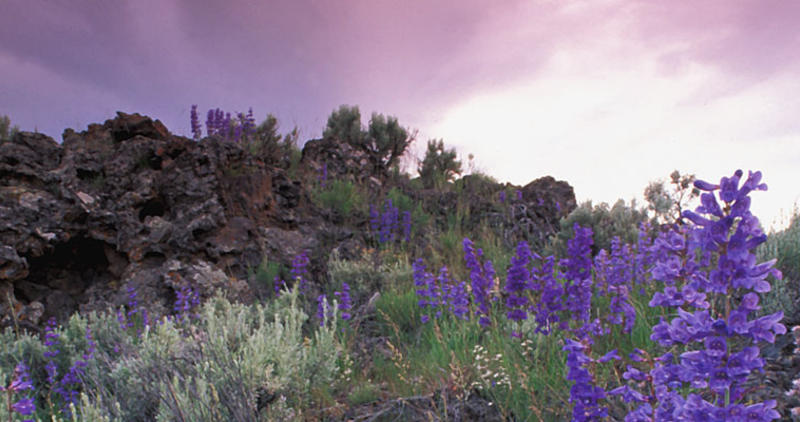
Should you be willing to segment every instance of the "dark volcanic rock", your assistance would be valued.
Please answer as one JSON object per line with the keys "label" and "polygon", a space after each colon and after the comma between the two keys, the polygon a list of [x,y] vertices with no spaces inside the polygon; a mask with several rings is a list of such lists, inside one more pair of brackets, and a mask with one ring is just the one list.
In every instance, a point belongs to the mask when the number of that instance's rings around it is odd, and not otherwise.
{"label": "dark volcanic rock", "polygon": [[333,138],[323,138],[325,139],[310,140],[303,146],[302,161],[310,170],[321,176],[326,171],[328,180],[347,180],[360,183],[368,181],[379,184],[379,175],[373,174],[374,167],[366,153],[345,142],[339,141]]}
{"label": "dark volcanic rock", "polygon": [[558,232],[560,219],[567,216],[577,205],[573,189],[566,181],[557,181],[549,175],[535,180],[523,187],[497,183],[481,175],[468,175],[456,182],[459,192],[431,190],[424,191],[419,199],[423,201],[427,211],[443,220],[448,213],[460,207],[465,208],[464,221],[467,230],[472,230],[485,223],[498,232],[504,240],[507,247],[515,247],[518,242],[523,240],[527,241],[535,248],[543,246],[548,238]]}
{"label": "dark volcanic rock", "polygon": [[566,181],[556,181],[552,176],[545,176],[529,183],[520,189],[521,199],[514,197],[509,199],[509,221],[506,225],[506,239],[515,241],[526,240],[537,245],[543,245],[546,239],[558,232],[560,219],[566,216],[577,207],[577,204],[573,189]]}
{"label": "dark volcanic rock", "polygon": [[74,311],[100,310],[125,303],[128,289],[136,289],[139,302],[157,314],[170,311],[178,289],[189,285],[205,298],[218,289],[225,289],[230,297],[246,302],[254,298],[247,281],[248,270],[257,266],[265,257],[288,264],[293,254],[319,246],[318,237],[327,232],[324,223],[312,215],[300,183],[290,180],[282,169],[269,167],[236,144],[212,137],[199,142],[170,134],[161,122],[136,114],[119,113],[115,119],[92,125],[83,133],[65,130],[61,146],[45,135],[22,132],[0,146],[0,290],[5,294],[0,306],[2,324],[11,324],[10,299],[19,320],[28,314],[27,324],[36,325],[49,316],[65,317]]}

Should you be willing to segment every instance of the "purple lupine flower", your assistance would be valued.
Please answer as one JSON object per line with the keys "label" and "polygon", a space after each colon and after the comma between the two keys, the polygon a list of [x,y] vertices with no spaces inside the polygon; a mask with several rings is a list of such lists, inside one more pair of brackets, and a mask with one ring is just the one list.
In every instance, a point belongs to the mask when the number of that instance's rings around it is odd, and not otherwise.
{"label": "purple lupine flower", "polygon": [[535,305],[531,306],[530,311],[535,313],[537,325],[536,333],[549,334],[553,326],[561,320],[558,313],[564,309],[563,298],[564,293],[562,284],[555,278],[555,259],[552,255],[545,258],[540,258],[541,264],[539,268],[535,267],[531,275],[531,289],[539,293],[539,299]]}
{"label": "purple lupine flower", "polygon": [[[435,317],[440,317],[445,307],[458,319],[468,319],[469,307],[469,300],[467,294],[465,282],[458,282],[452,279],[446,266],[441,267],[438,278],[427,272],[422,259],[418,259],[412,264],[414,281],[416,288],[416,293],[419,298],[418,305],[423,309],[428,308],[435,312]],[[430,316],[424,313],[421,319],[423,323],[429,322]]]}
{"label": "purple lupine flower", "polygon": [[196,292],[190,286],[183,286],[180,290],[176,291],[176,301],[172,310],[175,312],[175,318],[177,322],[186,321],[197,318],[197,314],[192,311],[200,304],[200,299]]}
{"label": "purple lupine flower", "polygon": [[[10,404],[10,410],[24,416],[30,416],[35,410],[35,404],[32,397],[25,397],[21,398],[15,402],[12,402],[12,394],[21,392],[24,390],[33,390],[33,385],[30,379],[29,369],[24,362],[19,362],[15,368],[13,378],[8,386],[0,386],[0,391],[6,391],[8,395],[8,404]],[[9,421],[12,417],[9,413]],[[33,420],[25,420],[25,422]]]}
{"label": "purple lupine flower", "polygon": [[[435,315],[438,319],[442,315],[442,311],[447,305],[449,310],[450,309],[456,310],[455,305],[447,303],[448,297],[446,296],[454,282],[451,278],[448,270],[446,266],[442,266],[436,281],[435,291],[431,292],[432,301],[436,303],[431,305],[437,309]],[[456,316],[463,311],[459,308]]]}
{"label": "purple lupine flower", "polygon": [[[566,364],[568,369],[566,380],[574,382],[570,390],[570,401],[573,405],[573,421],[594,421],[608,417],[608,408],[600,406],[599,401],[606,397],[605,391],[601,388],[594,385],[594,378],[587,367],[596,361],[586,355],[588,345],[568,338],[563,350],[568,352]],[[609,360],[615,358],[613,353],[606,355]]]}
{"label": "purple lupine flower", "polygon": [[206,126],[206,130],[208,135],[210,136],[215,133],[216,128],[215,119],[215,114],[214,110],[209,109],[207,113]]}
{"label": "purple lupine flower", "polygon": [[[418,258],[412,265],[413,273],[413,279],[416,287],[415,294],[419,297],[418,304],[419,307],[424,309],[427,307],[436,308],[439,303],[438,299],[439,295],[435,284],[435,280],[432,274],[428,273],[422,259]],[[429,320],[429,316],[425,313],[422,317],[422,322],[425,323]]]}
{"label": "purple lupine flower", "polygon": [[125,317],[125,313],[121,310],[123,309],[118,309],[117,312],[117,320],[119,324],[121,330],[125,330],[128,326],[127,322],[127,318]]}
{"label": "purple lupine flower", "polygon": [[0,391],[7,391],[18,392],[24,390],[33,390],[33,386],[30,378],[28,366],[23,362],[19,362],[16,366],[14,372],[14,376],[8,386],[0,386]]}
{"label": "purple lupine flower", "polygon": [[511,258],[511,264],[508,270],[505,291],[509,294],[506,300],[507,314],[507,319],[518,321],[527,319],[526,305],[528,304],[528,298],[524,296],[524,292],[531,287],[530,284],[531,274],[528,268],[532,255],[527,242],[522,241],[518,243],[516,255]]}
{"label": "purple lupine flower", "polygon": [[399,209],[393,205],[393,201],[390,199],[386,199],[384,206],[384,210],[381,216],[380,224],[379,243],[393,242],[395,239],[395,234],[398,225]]}
{"label": "purple lupine flower", "polygon": [[193,136],[194,140],[198,140],[202,137],[202,132],[198,117],[197,109],[197,105],[191,105],[190,119],[191,129]]}
{"label": "purple lupine flower", "polygon": [[606,317],[607,321],[613,324],[622,324],[624,321],[623,333],[630,333],[635,323],[636,317],[635,309],[630,302],[630,290],[633,285],[633,267],[631,263],[633,258],[631,250],[627,245],[623,245],[619,237],[613,237],[611,244],[612,251],[608,266],[608,271],[606,275],[606,283],[610,299],[609,304],[609,312]]}
{"label": "purple lupine flower", "polygon": [[[656,396],[650,401],[655,419],[706,420],[741,420],[752,406],[754,420],[772,420],[780,417],[770,402],[746,406],[742,403],[745,383],[752,372],[763,370],[764,364],[757,342],[773,342],[776,334],[786,333],[786,329],[780,322],[783,316],[781,312],[750,320],[749,316],[758,309],[758,294],[769,290],[768,275],[779,277],[779,273],[771,270],[772,262],[757,264],[753,250],[766,239],[749,210],[750,201],[748,194],[754,190],[765,190],[766,186],[760,183],[760,172],[750,173],[743,187],[738,186],[743,173],[737,170],[731,178],[722,178],[718,186],[702,181],[694,182],[697,188],[706,191],[697,210],[682,213],[690,221],[684,228],[672,227],[672,233],[660,235],[655,244],[657,261],[652,273],[665,282],[664,290],[653,295],[650,305],[665,307],[678,315],[670,320],[663,319],[653,327],[651,339],[664,346],[683,345],[683,350],[678,359],[666,355],[650,372]],[[705,295],[715,295],[725,302],[725,306],[711,307]],[[707,389],[708,393],[702,395],[691,391],[684,399],[680,392],[687,387]],[[725,206],[720,206],[715,195],[717,190]],[[742,299],[731,301],[732,295]],[[735,340],[744,337],[745,342]]]}
{"label": "purple lupine flower", "polygon": [[56,348],[59,344],[59,335],[56,331],[56,321],[54,317],[51,317],[48,321],[45,330],[45,342],[44,340],[45,351],[43,355],[47,360],[45,367],[48,383],[53,384],[58,380],[56,378],[57,374],[57,367],[54,358],[61,352]]}
{"label": "purple lupine flower", "polygon": [[499,194],[499,202],[501,203],[505,203],[506,199],[506,192],[504,191],[500,191]]}
{"label": "purple lupine flower", "polygon": [[516,199],[520,201],[523,200],[523,195],[521,190],[516,190]]}
{"label": "purple lupine flower", "polygon": [[465,282],[448,279],[449,283],[442,287],[443,295],[443,300],[447,305],[449,311],[457,318],[467,320],[469,317],[469,300]]}
{"label": "purple lupine flower", "polygon": [[[11,405],[12,410],[22,415],[27,416],[32,415],[35,410],[35,404],[33,398],[29,397],[27,398],[23,398],[15,402]],[[33,420],[25,420],[22,422],[33,422]]]}
{"label": "purple lupine flower", "polygon": [[94,354],[96,350],[96,342],[94,341],[90,326],[87,325],[85,337],[87,341],[87,348],[86,352],[82,356],[83,360],[87,362],[94,357]]}
{"label": "purple lupine flower", "polygon": [[604,249],[598,252],[593,261],[594,279],[595,290],[599,296],[607,296],[609,284],[608,279],[610,271],[609,266],[610,266],[608,252]]}
{"label": "purple lupine flower", "polygon": [[292,265],[290,271],[290,275],[292,279],[298,285],[301,292],[305,290],[307,286],[307,278],[308,270],[307,268],[310,262],[306,251],[303,251],[292,259]]}
{"label": "purple lupine flower", "polygon": [[[576,223],[573,228],[575,236],[567,242],[567,249],[568,257],[559,262],[563,270],[564,284],[565,307],[572,315],[571,320],[578,324],[572,328],[580,339],[594,328],[590,321],[590,315],[592,291],[591,267],[592,269],[591,248],[593,241],[591,228],[583,228]],[[569,320],[563,320],[561,326],[564,330],[568,327]]]}
{"label": "purple lupine flower", "polygon": [[54,385],[53,390],[60,394],[65,403],[61,411],[66,414],[70,413],[69,404],[77,404],[79,394],[78,389],[81,382],[81,378],[85,376],[85,369],[90,361],[94,356],[96,345],[92,335],[90,326],[87,326],[85,337],[87,344],[86,350],[79,359],[76,359],[61,379],[58,384]]}
{"label": "purple lupine flower", "polygon": [[334,294],[338,300],[338,307],[341,312],[342,310],[341,317],[344,320],[348,320],[351,318],[351,314],[349,312],[352,307],[352,303],[350,293],[350,287],[347,282],[343,282],[341,292],[337,291]]}
{"label": "purple lupine flower", "polygon": [[134,286],[127,287],[128,299],[127,305],[128,311],[126,315],[127,317],[127,323],[126,328],[131,328],[134,324],[132,318],[139,312],[137,296],[138,294]]}
{"label": "purple lupine flower", "polygon": [[411,219],[411,215],[410,211],[404,211],[402,214],[403,239],[406,243],[410,242],[411,230],[411,226],[412,224]]}
{"label": "purple lupine flower", "polygon": [[391,207],[391,200],[387,199],[384,205],[384,209],[381,215],[380,224],[379,239],[379,243],[383,244],[390,240],[391,232],[391,220],[390,222],[391,214],[388,207]]}
{"label": "purple lupine flower", "polygon": [[476,314],[479,315],[479,322],[482,326],[486,326],[490,325],[489,310],[490,293],[493,286],[495,273],[491,261],[487,260],[482,266],[480,262],[482,255],[482,249],[475,250],[473,243],[470,239],[464,238],[463,242],[464,258],[467,266],[470,270],[470,277],[473,297],[477,307]]}

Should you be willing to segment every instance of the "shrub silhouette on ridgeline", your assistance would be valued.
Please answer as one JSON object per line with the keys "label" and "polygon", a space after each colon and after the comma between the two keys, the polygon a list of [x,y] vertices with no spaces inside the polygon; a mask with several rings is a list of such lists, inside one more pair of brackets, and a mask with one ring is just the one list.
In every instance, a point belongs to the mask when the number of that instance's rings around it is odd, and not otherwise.
{"label": "shrub silhouette on ridgeline", "polygon": [[426,154],[418,169],[423,185],[427,188],[439,187],[449,182],[457,175],[462,174],[462,162],[458,160],[455,148],[445,149],[443,140],[428,140]]}
{"label": "shrub silhouette on ridgeline", "polygon": [[357,106],[342,105],[329,116],[326,127],[323,133],[323,137],[331,137],[347,143],[363,151],[369,156],[376,173],[384,173],[395,167],[412,142],[414,138],[406,129],[400,126],[396,118],[391,116],[387,117],[381,114],[373,113],[366,129],[361,125],[361,115]]}
{"label": "shrub silhouette on ridgeline", "polygon": [[656,223],[667,224],[680,221],[683,211],[690,208],[690,202],[699,197],[700,191],[692,185],[696,177],[692,174],[687,174],[681,175],[679,171],[675,170],[670,175],[669,186],[663,181],[656,181],[652,182],[645,188],[644,196],[648,204],[648,210],[654,211],[654,219]]}
{"label": "shrub silhouette on ridgeline", "polygon": [[12,128],[10,118],[6,115],[2,115],[4,116],[0,116],[0,142],[9,141],[15,134],[19,132],[19,127],[15,125]]}
{"label": "shrub silhouette on ridgeline", "polygon": [[[248,152],[261,158],[270,163],[279,165],[284,168],[290,168],[298,162],[300,157],[300,151],[298,147],[299,133],[297,126],[283,136],[279,132],[279,124],[277,119],[273,114],[268,114],[264,121],[257,125],[251,108],[245,113],[238,112],[233,114],[217,108],[207,110],[205,124],[206,136],[218,136],[227,141],[241,144]],[[190,116],[190,123],[193,139],[200,140],[203,136],[203,130],[198,116],[197,105],[192,105]]]}

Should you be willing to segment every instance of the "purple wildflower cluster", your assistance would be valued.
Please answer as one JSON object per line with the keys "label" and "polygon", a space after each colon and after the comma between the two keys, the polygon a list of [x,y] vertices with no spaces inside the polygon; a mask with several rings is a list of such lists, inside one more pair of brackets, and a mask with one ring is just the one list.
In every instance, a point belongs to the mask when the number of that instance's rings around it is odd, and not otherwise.
{"label": "purple wildflower cluster", "polygon": [[518,244],[516,256],[512,257],[510,266],[508,270],[505,288],[504,288],[508,295],[506,299],[507,318],[511,320],[519,321],[527,318],[527,308],[529,304],[529,297],[523,293],[531,287],[531,273],[528,267],[530,261],[533,257],[527,242],[523,241]]}
{"label": "purple wildflower cluster", "polygon": [[745,182],[739,187],[743,172],[738,169],[731,178],[723,177],[718,185],[696,180],[695,187],[702,191],[701,204],[695,211],[684,211],[682,216],[691,222],[684,229],[676,228],[660,235],[655,244],[657,255],[652,277],[662,282],[665,288],[653,296],[649,306],[665,308],[678,315],[670,320],[663,319],[653,327],[651,339],[662,346],[671,348],[670,352],[653,360],[653,368],[647,372],[630,365],[625,379],[643,379],[652,385],[648,393],[632,394],[630,385],[619,387],[609,393],[623,395],[624,401],[638,403],[638,408],[625,420],[634,421],[673,420],[740,420],[767,421],[779,418],[774,400],[753,404],[744,404],[745,382],[751,371],[763,371],[764,361],[760,356],[759,342],[773,343],[776,335],[785,333],[786,329],[780,322],[783,312],[752,318],[759,309],[759,294],[770,291],[767,276],[781,277],[780,273],[772,268],[774,261],[757,264],[754,249],[766,240],[766,235],[760,230],[757,218],[750,213],[749,192],[768,189],[761,181],[761,172],[750,172]]}
{"label": "purple wildflower cluster", "polygon": [[[635,321],[635,311],[628,298],[634,282],[634,270],[629,261],[634,253],[617,239],[613,241],[611,256],[602,253],[595,263],[591,258],[592,230],[575,225],[574,229],[575,237],[568,242],[567,257],[557,262],[553,256],[543,257],[531,252],[527,242],[520,242],[507,272],[504,306],[507,319],[514,322],[526,320],[531,313],[537,323],[536,332],[548,334],[556,327],[575,339],[569,339],[564,349],[567,353],[568,380],[574,382],[571,391],[574,421],[596,420],[609,414],[607,408],[600,404],[607,392],[595,385],[593,374],[595,366],[620,357],[614,349],[598,359],[591,358],[591,347],[594,343],[593,337],[611,332],[610,325],[622,325],[622,332],[630,332]],[[495,273],[491,261],[482,262],[482,251],[476,248],[471,240],[465,239],[463,243],[465,264],[469,271],[474,312],[482,326],[491,324],[492,292],[495,287]],[[414,265],[414,278],[420,307],[435,309],[438,317],[445,302],[445,283],[435,281],[419,259]],[[600,292],[610,299],[606,320],[591,320],[592,298]],[[459,304],[462,316],[469,312],[470,301],[464,288]],[[521,333],[512,331],[512,337],[522,337]],[[424,323],[429,316],[423,316]]]}
{"label": "purple wildflower cluster", "polygon": [[593,243],[591,228],[583,228],[576,223],[573,228],[575,234],[573,239],[567,241],[567,258],[561,260],[560,264],[564,283],[564,307],[571,314],[571,318],[564,318],[561,322],[561,329],[569,329],[569,322],[573,322],[572,329],[580,339],[584,337],[587,331],[597,324],[590,324],[590,316],[592,293],[592,262],[591,247]]}
{"label": "purple wildflower cluster", "polygon": [[470,278],[473,297],[477,308],[476,313],[479,317],[479,323],[483,326],[488,326],[490,323],[490,294],[494,283],[495,273],[492,262],[488,259],[481,265],[481,261],[483,253],[481,249],[475,249],[472,241],[466,238],[463,241],[464,258],[466,265],[470,272]]}
{"label": "purple wildflower cluster", "polygon": [[[35,410],[35,405],[33,397],[24,397],[13,402],[14,393],[20,393],[24,390],[33,390],[33,385],[30,379],[29,369],[24,362],[19,362],[15,368],[14,375],[8,386],[0,386],[0,391],[5,391],[7,396],[6,402],[8,407],[7,411],[9,415],[9,420],[12,420],[12,416],[15,412],[26,417],[32,415]],[[33,419],[26,419],[22,422],[33,422]]]}
{"label": "purple wildflower cluster", "polygon": [[[636,312],[630,301],[630,292],[633,286],[634,270],[634,255],[629,245],[623,245],[619,237],[614,237],[611,243],[611,255],[605,250],[601,250],[594,259],[594,269],[598,295],[609,297],[609,307],[605,322],[615,325],[623,324],[623,333],[631,332],[636,320]],[[602,328],[604,334],[608,334],[608,327]]]}
{"label": "purple wildflower cluster", "polygon": [[[308,282],[310,281],[308,268],[310,261],[307,251],[302,251],[293,258],[290,272],[290,276],[299,290],[300,294],[305,295],[309,292]],[[340,316],[343,320],[348,320],[352,318],[351,310],[353,305],[350,293],[350,285],[343,281],[341,291],[335,291],[334,295],[337,299]],[[317,304],[317,311],[316,315],[319,320],[321,326],[324,322],[324,316],[332,316],[332,311],[329,307],[328,297],[324,294],[319,294],[314,299]],[[280,296],[281,291],[288,285],[280,276],[276,275],[274,279],[274,289],[276,296]]]}
{"label": "purple wildflower cluster", "polygon": [[566,379],[574,382],[570,392],[570,400],[573,404],[573,421],[590,421],[602,419],[608,416],[608,408],[601,406],[600,401],[606,398],[606,393],[602,388],[595,386],[592,368],[598,363],[603,363],[613,360],[621,359],[616,350],[612,351],[597,359],[590,358],[591,341],[585,338],[581,341],[567,339],[563,350],[568,352],[566,365],[568,369]]}
{"label": "purple wildflower cluster", "polygon": [[[229,112],[225,112],[217,108],[218,109],[208,110],[205,124],[206,128],[206,132],[208,136],[217,135],[222,137],[226,140],[238,142],[248,138],[254,134],[255,130],[255,121],[251,107],[246,114],[242,113],[236,113],[233,115]],[[190,122],[192,134],[195,140],[199,140],[202,136],[202,130],[199,120],[197,109],[197,105],[192,105],[190,115]]]}
{"label": "purple wildflower cluster", "polygon": [[[416,288],[416,293],[419,298],[418,305],[423,309],[428,308],[436,318],[441,317],[443,310],[447,310],[459,319],[469,319],[469,300],[465,282],[453,279],[449,274],[448,269],[444,266],[440,269],[439,276],[435,277],[427,271],[422,259],[418,259],[412,266],[413,270],[413,276]],[[430,319],[430,315],[425,314],[421,316],[422,323],[427,323]]]}
{"label": "purple wildflower cluster", "polygon": [[[740,187],[743,172],[739,171],[715,184],[697,180],[695,187],[702,191],[701,204],[696,210],[682,212],[687,224],[666,227],[653,239],[646,224],[641,226],[639,240],[635,245],[625,245],[617,238],[612,240],[610,251],[601,251],[592,259],[592,230],[575,225],[575,237],[568,242],[567,257],[557,262],[552,256],[543,258],[531,252],[525,241],[519,244],[509,267],[504,288],[506,318],[515,322],[527,319],[529,313],[535,316],[538,332],[547,334],[555,327],[567,333],[567,379],[572,382],[573,421],[597,420],[607,416],[609,411],[600,403],[609,396],[618,396],[633,407],[625,421],[714,420],[742,420],[769,421],[779,417],[773,400],[762,403],[745,403],[745,382],[752,371],[763,371],[764,361],[760,356],[759,343],[774,342],[775,336],[787,332],[781,322],[782,312],[756,318],[761,294],[770,291],[767,276],[781,277],[773,267],[774,261],[757,264],[754,251],[766,238],[750,208],[750,192],[765,189],[760,172],[751,172]],[[633,291],[644,294],[646,283],[664,286],[652,296],[650,307],[663,307],[670,316],[652,327],[651,340],[670,352],[653,358],[640,349],[629,356],[630,362],[623,376],[627,383],[607,392],[595,384],[595,367],[611,360],[622,360],[615,349],[598,358],[591,357],[596,337],[609,334],[612,326],[620,326],[622,333],[630,333],[636,321],[636,312],[629,299]],[[482,325],[488,325],[494,273],[491,262],[481,263],[481,253],[468,238],[464,240],[465,263],[470,272],[473,305]],[[421,307],[439,308],[443,302],[443,291],[418,259],[414,266],[414,278]],[[608,310],[592,309],[601,303],[607,303]]]}
{"label": "purple wildflower cluster", "polygon": [[338,303],[338,307],[341,312],[341,318],[344,320],[349,320],[353,316],[349,313],[352,307],[352,302],[350,294],[350,287],[348,283],[344,282],[342,284],[342,290],[334,292],[334,295],[337,299]]}
{"label": "purple wildflower cluster", "polygon": [[406,242],[410,242],[411,228],[411,214],[408,210],[400,213],[399,208],[395,207],[391,199],[386,199],[384,203],[382,213],[375,205],[370,205],[370,228],[373,233],[377,234],[377,239],[380,244],[391,243],[398,239]]}
{"label": "purple wildflower cluster", "polygon": [[536,332],[548,335],[561,319],[559,315],[560,311],[564,309],[563,302],[563,287],[560,281],[556,278],[555,273],[556,262],[554,256],[540,257],[534,254],[534,258],[540,263],[531,270],[531,281],[530,286],[531,292],[538,300],[532,301],[535,303],[527,309],[534,314],[537,325]]}
{"label": "purple wildflower cluster", "polygon": [[198,106],[192,104],[190,114],[190,122],[191,130],[193,137],[193,139],[198,140],[202,137],[202,131],[197,110]]}
{"label": "purple wildflower cluster", "polygon": [[[335,291],[334,294],[337,300],[338,306],[338,310],[341,312],[340,317],[344,320],[349,320],[353,317],[350,312],[352,308],[352,300],[350,294],[350,286],[345,282],[343,282],[341,291]],[[320,326],[324,325],[325,317],[330,318],[333,314],[333,310],[332,310],[325,294],[321,294],[316,297],[317,305],[317,311],[316,315]]]}
{"label": "purple wildflower cluster", "polygon": [[[308,266],[310,261],[306,251],[302,251],[302,252],[294,256],[290,271],[290,279],[294,281],[302,294],[307,289],[308,275]],[[276,296],[280,296],[280,293],[287,285],[286,281],[280,278],[280,276],[276,275],[273,281],[273,286]]]}
{"label": "purple wildflower cluster", "polygon": [[199,317],[195,311],[195,310],[200,304],[200,297],[190,286],[185,286],[176,292],[176,301],[173,308],[175,315],[174,317],[176,322],[188,322]]}
{"label": "purple wildflower cluster", "polygon": [[292,266],[290,270],[290,277],[298,284],[301,291],[305,290],[307,288],[308,266],[310,262],[306,251],[303,251],[294,257],[292,262]]}
{"label": "purple wildflower cluster", "polygon": [[85,337],[87,346],[85,351],[80,358],[75,360],[59,379],[58,365],[56,364],[55,359],[60,353],[59,347],[60,343],[55,318],[50,318],[47,323],[45,329],[45,339],[44,343],[45,349],[43,355],[47,361],[45,368],[47,375],[47,380],[50,385],[51,390],[57,393],[63,401],[63,405],[61,409],[62,413],[69,414],[69,404],[77,404],[81,379],[85,374],[85,369],[89,362],[94,356],[96,345],[92,335],[90,327],[87,325]]}
{"label": "purple wildflower cluster", "polygon": [[146,309],[138,306],[137,292],[133,286],[127,288],[128,300],[125,308],[128,310],[120,309],[117,310],[117,319],[122,330],[126,330],[135,326],[136,326],[136,314],[140,315],[142,324],[138,330],[138,334],[141,334],[141,327],[145,327],[150,325],[149,315]]}

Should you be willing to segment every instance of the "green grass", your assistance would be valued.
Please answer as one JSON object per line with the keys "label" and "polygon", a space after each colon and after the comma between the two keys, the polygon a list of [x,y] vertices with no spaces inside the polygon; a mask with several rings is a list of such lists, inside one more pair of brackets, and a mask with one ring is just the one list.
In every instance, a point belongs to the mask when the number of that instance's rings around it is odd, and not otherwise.
{"label": "green grass", "polygon": [[380,390],[378,386],[368,382],[364,382],[356,385],[347,397],[347,401],[351,406],[355,406],[373,402],[380,400]]}
{"label": "green grass", "polygon": [[[496,308],[494,325],[489,329],[481,327],[474,321],[463,321],[446,314],[425,324],[420,319],[422,313],[412,288],[405,294],[384,294],[378,304],[379,321],[385,335],[395,350],[390,357],[375,355],[373,378],[377,381],[388,383],[390,391],[400,396],[423,392],[433,392],[442,390],[457,391],[456,396],[467,397],[474,389],[498,406],[498,410],[507,417],[514,415],[520,420],[538,420],[537,414],[545,420],[563,420],[565,405],[554,407],[554,403],[565,403],[569,396],[569,388],[564,379],[564,355],[561,349],[564,340],[557,334],[546,336],[534,333],[529,329],[524,339],[511,338],[509,325]],[[489,369],[492,374],[501,373],[508,377],[509,385],[491,386],[492,377],[482,377]],[[487,368],[479,368],[480,362],[476,360],[476,346],[481,346],[492,359]]]}
{"label": "green grass", "polygon": [[367,209],[367,203],[366,196],[357,185],[349,181],[335,180],[330,180],[325,187],[315,187],[312,191],[312,199],[319,207],[335,211],[340,216],[349,218],[352,213],[366,214]]}

